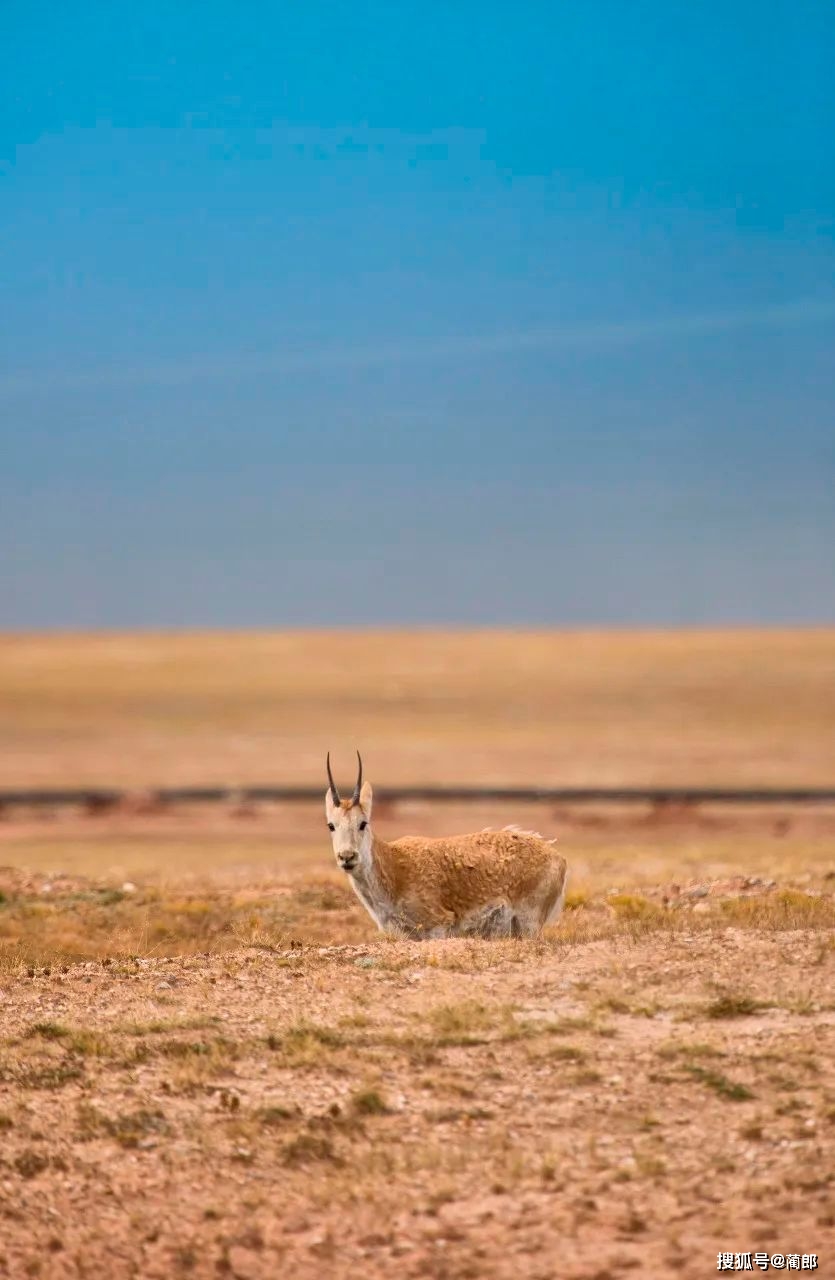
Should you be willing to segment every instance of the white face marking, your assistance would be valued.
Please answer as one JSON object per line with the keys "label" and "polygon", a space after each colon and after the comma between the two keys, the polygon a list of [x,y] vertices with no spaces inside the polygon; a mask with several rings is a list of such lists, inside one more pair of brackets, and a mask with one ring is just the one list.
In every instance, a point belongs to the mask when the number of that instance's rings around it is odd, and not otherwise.
{"label": "white face marking", "polygon": [[347,809],[340,804],[335,804],[329,790],[325,798],[326,817],[331,834],[333,850],[338,866],[349,874],[365,873],[370,866],[372,840],[369,822],[370,816],[370,805],[365,809],[357,802]]}

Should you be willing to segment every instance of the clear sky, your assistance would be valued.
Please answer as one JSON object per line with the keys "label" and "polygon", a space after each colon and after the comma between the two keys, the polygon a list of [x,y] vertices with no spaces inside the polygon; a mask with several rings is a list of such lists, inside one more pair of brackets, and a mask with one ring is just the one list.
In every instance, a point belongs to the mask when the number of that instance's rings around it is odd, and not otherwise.
{"label": "clear sky", "polygon": [[0,48],[0,628],[399,624],[638,625],[835,621],[835,6],[830,1],[537,3],[169,3],[4,3]]}

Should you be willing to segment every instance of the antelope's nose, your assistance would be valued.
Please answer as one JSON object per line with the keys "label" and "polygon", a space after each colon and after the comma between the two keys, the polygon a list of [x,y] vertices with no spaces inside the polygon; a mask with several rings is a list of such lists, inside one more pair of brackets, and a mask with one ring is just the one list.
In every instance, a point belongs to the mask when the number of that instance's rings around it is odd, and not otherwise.
{"label": "antelope's nose", "polygon": [[357,854],[353,852],[338,855],[340,865],[344,870],[349,871],[353,870],[357,863]]}

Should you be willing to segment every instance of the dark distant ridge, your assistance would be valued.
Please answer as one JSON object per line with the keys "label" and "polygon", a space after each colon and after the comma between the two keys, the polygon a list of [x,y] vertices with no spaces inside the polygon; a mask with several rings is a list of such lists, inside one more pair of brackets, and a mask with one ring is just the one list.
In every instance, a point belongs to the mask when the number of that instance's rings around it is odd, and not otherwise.
{"label": "dark distant ridge", "polygon": [[[835,787],[821,788],[785,787],[778,788],[658,787],[405,786],[375,789],[377,801],[392,803],[404,801],[463,802],[502,801],[532,803],[698,805],[800,805],[835,804]],[[92,809],[114,808],[140,798],[145,802],[166,805],[196,803],[319,802],[324,792],[323,786],[264,785],[243,787],[215,786],[122,789],[104,788],[0,789],[0,808],[9,806],[34,807],[80,806]]]}

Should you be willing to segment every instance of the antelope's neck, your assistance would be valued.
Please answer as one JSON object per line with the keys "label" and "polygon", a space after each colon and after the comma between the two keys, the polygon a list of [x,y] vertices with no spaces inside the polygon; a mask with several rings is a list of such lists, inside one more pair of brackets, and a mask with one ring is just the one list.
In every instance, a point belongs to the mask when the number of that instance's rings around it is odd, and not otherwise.
{"label": "antelope's neck", "polygon": [[372,835],[371,858],[365,865],[361,865],[351,876],[352,886],[355,892],[381,929],[388,930],[397,919],[393,881],[387,855],[388,849],[385,843]]}
{"label": "antelope's neck", "polygon": [[390,857],[388,845],[381,839],[372,833],[372,838],[370,872],[370,877],[378,891],[387,897],[391,897],[392,885],[391,880]]}
{"label": "antelope's neck", "polygon": [[384,901],[391,902],[393,886],[388,854],[388,845],[372,833],[371,854],[369,861],[354,873],[355,886],[362,891],[363,897],[372,898],[376,901]]}

